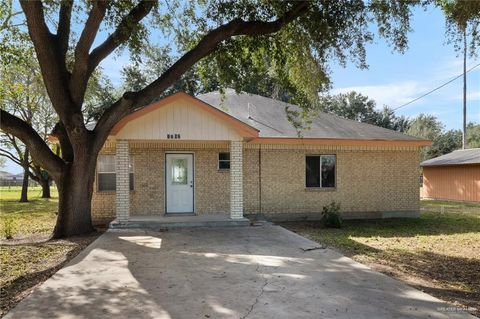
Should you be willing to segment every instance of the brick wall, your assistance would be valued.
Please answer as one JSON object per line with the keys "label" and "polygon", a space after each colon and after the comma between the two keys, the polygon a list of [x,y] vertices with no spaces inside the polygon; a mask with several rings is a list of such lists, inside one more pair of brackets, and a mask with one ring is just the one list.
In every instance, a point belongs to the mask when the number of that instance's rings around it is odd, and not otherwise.
{"label": "brick wall", "polygon": [[[341,204],[342,211],[350,212],[403,211],[416,211],[419,207],[419,197],[418,172],[419,160],[418,149],[413,148],[397,149],[393,148],[379,149],[337,147],[287,146],[266,147],[260,151],[257,147],[246,146],[243,150],[243,204],[245,213],[303,213],[320,212],[323,206],[334,200]],[[130,156],[134,158],[135,189],[130,195],[130,215],[147,215],[164,214],[164,165],[165,151],[186,150],[194,152],[195,172],[195,208],[197,213],[204,214],[222,213],[230,214],[230,171],[218,171],[218,152],[230,152],[229,143],[207,144],[179,144],[171,145],[138,143],[130,146]],[[305,158],[306,154],[337,154],[337,186],[335,190],[309,190],[305,188]],[[99,220],[111,219],[115,217],[115,193],[102,193],[94,192],[92,204],[93,218]],[[108,145],[102,150],[102,154],[115,154],[115,145]],[[260,177],[262,182],[261,191],[259,185]]]}
{"label": "brick wall", "polygon": [[[165,214],[164,169],[165,152],[186,151],[194,153],[195,173],[195,209],[197,213],[208,214],[229,214],[230,208],[230,171],[218,170],[218,152],[230,152],[227,142],[202,145],[198,144],[182,144],[175,146],[170,144],[146,143],[130,143],[130,155],[133,159],[134,165],[134,191],[130,192],[130,216],[161,215]],[[115,206],[116,192],[97,192],[95,181],[92,203],[92,216],[95,223],[101,223],[111,221],[116,217],[115,212]],[[116,154],[116,145],[112,143],[103,148],[101,154]]]}
{"label": "brick wall", "polygon": [[[311,149],[270,149],[262,150],[260,156],[258,149],[245,150],[245,181],[244,188],[246,213],[302,213],[321,212],[323,206],[334,200],[340,203],[342,211],[347,212],[404,211],[414,211],[419,209],[419,195],[418,172],[419,161],[418,150],[331,150],[309,148]],[[309,189],[305,188],[305,156],[311,154],[337,154],[336,188],[331,190]],[[261,160],[261,195],[259,191],[259,170],[248,170],[247,166],[257,165]]]}

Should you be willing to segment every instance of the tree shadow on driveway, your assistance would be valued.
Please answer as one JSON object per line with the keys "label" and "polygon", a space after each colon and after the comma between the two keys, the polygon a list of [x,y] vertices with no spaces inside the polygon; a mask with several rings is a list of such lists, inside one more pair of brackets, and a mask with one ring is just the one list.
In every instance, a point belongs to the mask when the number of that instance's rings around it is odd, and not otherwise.
{"label": "tree shadow on driveway", "polygon": [[393,318],[468,318],[467,314],[438,312],[437,308],[447,306],[434,298],[394,280],[329,249],[301,250],[303,246],[313,244],[306,239],[277,226],[185,230],[162,232],[107,232],[63,269],[46,282],[9,314],[6,318],[250,318]]}

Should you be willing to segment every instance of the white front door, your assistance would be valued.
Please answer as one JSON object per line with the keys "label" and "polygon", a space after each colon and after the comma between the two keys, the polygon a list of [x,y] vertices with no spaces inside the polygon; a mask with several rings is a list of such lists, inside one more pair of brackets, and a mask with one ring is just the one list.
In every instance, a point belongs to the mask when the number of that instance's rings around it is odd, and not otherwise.
{"label": "white front door", "polygon": [[193,154],[185,154],[177,153],[175,154],[166,154],[166,213],[193,213],[194,207],[194,191],[193,160]]}

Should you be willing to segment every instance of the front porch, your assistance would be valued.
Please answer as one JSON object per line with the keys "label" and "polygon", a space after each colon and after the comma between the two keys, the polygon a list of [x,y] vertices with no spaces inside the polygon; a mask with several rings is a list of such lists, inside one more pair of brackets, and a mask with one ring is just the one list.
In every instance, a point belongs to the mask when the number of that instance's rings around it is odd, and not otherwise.
{"label": "front porch", "polygon": [[113,128],[109,138],[100,152],[93,198],[93,219],[115,219],[111,224],[111,228],[148,228],[150,222],[157,228],[185,225],[198,226],[224,225],[228,222],[232,225],[241,225],[249,222],[243,217],[244,211],[244,143],[258,136],[258,130],[218,109],[190,96],[178,93],[164,99],[126,117]]}
{"label": "front porch", "polygon": [[131,216],[127,222],[116,219],[110,223],[109,228],[112,229],[146,229],[156,231],[171,229],[186,228],[197,228],[220,227],[227,227],[246,226],[250,225],[250,220],[244,217],[233,219],[226,215],[189,215],[175,216],[164,215],[160,216]]}
{"label": "front porch", "polygon": [[[115,164],[115,220],[110,223],[110,228],[115,229],[143,228],[155,229],[190,227],[237,226],[249,225],[249,220],[243,217],[244,210],[243,203],[243,142],[234,140],[218,142],[200,141],[185,142],[181,141],[157,141],[141,142],[134,140],[117,139],[114,144]],[[212,159],[217,159],[219,154],[226,151],[229,155],[229,169],[220,169]],[[161,194],[160,199],[147,207],[138,203],[146,200],[149,195],[156,194]],[[175,176],[177,167],[173,166],[179,161],[183,162],[184,175]],[[187,190],[187,196],[172,196],[174,187]],[[143,181],[151,180],[151,176],[157,174],[153,188]],[[143,163],[146,157],[150,163]],[[216,210],[215,206],[220,206],[221,210]],[[214,201],[222,204],[213,205]],[[191,204],[183,205],[191,200]],[[132,169],[132,162],[136,167]],[[146,197],[143,193],[148,192]]]}

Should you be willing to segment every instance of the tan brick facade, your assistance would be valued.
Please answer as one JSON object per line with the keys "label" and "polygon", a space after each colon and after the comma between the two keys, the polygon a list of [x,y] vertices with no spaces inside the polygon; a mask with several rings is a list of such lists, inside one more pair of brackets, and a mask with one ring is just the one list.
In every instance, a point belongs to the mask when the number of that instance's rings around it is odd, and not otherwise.
{"label": "tan brick facade", "polygon": [[[418,174],[419,157],[417,150],[325,150],[320,148],[299,150],[286,149],[246,150],[246,166],[255,167],[261,161],[261,170],[245,170],[245,205],[247,213],[255,211],[265,213],[306,213],[321,212],[323,206],[334,200],[340,204],[343,212],[364,212],[415,211],[419,209]],[[336,182],[336,189],[306,189],[305,184],[305,155],[333,154],[337,155]],[[258,191],[261,179],[261,193]]]}
{"label": "tan brick facade", "polygon": [[[340,203],[342,211],[357,213],[359,217],[362,212],[389,212],[416,211],[419,207],[418,175],[419,157],[418,148],[372,147],[352,147],[285,145],[262,145],[261,151],[258,146],[243,145],[243,209],[246,214],[253,213],[273,214],[278,213],[311,213],[320,212],[323,206],[334,200]],[[136,142],[130,144],[130,155],[134,161],[134,178],[135,190],[130,193],[130,215],[161,215],[165,214],[164,189],[164,161],[166,152],[186,151],[194,153],[195,187],[195,212],[201,214],[230,213],[230,172],[218,170],[218,153],[230,151],[229,142],[207,143],[157,143]],[[305,158],[307,154],[337,154],[336,188],[332,190],[313,190],[305,188]],[[92,203],[93,218],[97,221],[115,218],[115,193],[100,193],[95,191]],[[115,146],[112,142],[104,147],[103,154],[115,154]]]}

